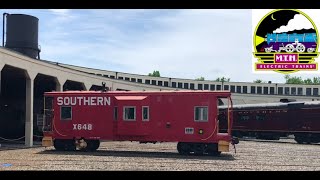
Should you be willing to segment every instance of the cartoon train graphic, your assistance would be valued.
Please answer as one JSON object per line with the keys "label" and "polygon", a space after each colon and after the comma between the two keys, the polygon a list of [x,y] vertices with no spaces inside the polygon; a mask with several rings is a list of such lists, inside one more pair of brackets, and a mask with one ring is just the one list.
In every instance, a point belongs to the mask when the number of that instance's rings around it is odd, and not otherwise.
{"label": "cartoon train graphic", "polygon": [[283,33],[276,34],[278,33],[268,33],[265,40],[266,41],[268,45],[264,46],[264,51],[268,53],[273,52],[284,52],[291,53],[296,52],[301,53],[306,52],[311,53],[316,51],[317,43],[317,38],[316,33],[309,33],[299,34],[295,33],[291,34]]}

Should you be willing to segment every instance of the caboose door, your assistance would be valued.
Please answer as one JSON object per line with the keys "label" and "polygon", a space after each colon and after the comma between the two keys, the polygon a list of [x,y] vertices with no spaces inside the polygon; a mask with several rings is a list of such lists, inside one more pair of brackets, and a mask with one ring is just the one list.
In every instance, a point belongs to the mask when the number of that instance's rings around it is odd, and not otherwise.
{"label": "caboose door", "polygon": [[233,119],[232,110],[233,106],[232,101],[230,97],[220,97],[216,100],[218,101],[218,105],[222,105],[225,101],[225,108],[223,108],[219,110],[219,108],[218,106],[217,113],[217,122],[215,123],[218,123],[218,133],[226,133],[230,135],[231,135],[231,131]]}

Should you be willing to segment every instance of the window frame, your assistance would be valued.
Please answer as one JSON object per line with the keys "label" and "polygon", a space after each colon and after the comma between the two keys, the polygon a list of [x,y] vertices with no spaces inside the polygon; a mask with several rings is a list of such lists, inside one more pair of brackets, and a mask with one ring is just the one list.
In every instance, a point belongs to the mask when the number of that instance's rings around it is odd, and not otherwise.
{"label": "window frame", "polygon": [[256,94],[263,94],[262,89],[263,91],[262,87],[263,86],[257,86]]}
{"label": "window frame", "polygon": [[243,86],[242,89],[242,93],[247,94],[248,92],[248,87],[247,86]]}
{"label": "window frame", "polygon": [[250,89],[250,94],[257,94],[256,91],[257,93],[256,86],[251,86]]}
{"label": "window frame", "polygon": [[195,89],[195,84],[194,83],[190,83],[190,89],[193,90]]}
{"label": "window frame", "polygon": [[269,87],[268,86],[264,86],[263,89],[263,94],[267,95],[270,94],[269,89]]}
{"label": "window frame", "polygon": [[290,90],[291,91],[290,94],[293,95],[297,95],[297,88],[295,87],[291,87]]}
{"label": "window frame", "polygon": [[[149,106],[142,106],[142,121],[149,121],[150,119],[150,110]],[[147,110],[147,119],[144,118],[144,108],[147,108],[148,112]]]}
{"label": "window frame", "polygon": [[215,91],[215,84],[210,84],[210,90]]}
{"label": "window frame", "polygon": [[[209,116],[208,106],[194,106],[194,121],[197,122],[208,122]],[[207,110],[206,116],[207,114],[206,119],[201,119],[201,117],[198,121],[196,118],[196,109],[199,108],[206,108]]]}
{"label": "window frame", "polygon": [[306,88],[306,96],[311,96],[312,94],[312,88]]}
{"label": "window frame", "polygon": [[[136,121],[136,115],[137,117],[136,110],[136,106],[123,106],[123,121]],[[125,109],[127,108],[134,108],[134,119],[126,119],[125,116],[125,111],[126,113]]]}
{"label": "window frame", "polygon": [[303,88],[302,87],[298,87],[297,90],[297,95],[303,95]]}
{"label": "window frame", "polygon": [[184,88],[185,89],[189,89],[189,83],[184,83],[183,89]]}
{"label": "window frame", "polygon": [[[72,106],[60,106],[60,120],[63,121],[68,121],[72,120],[72,115],[73,117],[72,110]],[[62,108],[70,108],[70,112],[71,116],[70,118],[62,118]]]}
{"label": "window frame", "polygon": [[312,88],[312,96],[318,96],[319,94],[319,88]]}
{"label": "window frame", "polygon": [[275,88],[274,87],[270,87],[269,90],[270,90],[269,94],[271,95],[275,95]]}
{"label": "window frame", "polygon": [[236,86],[234,85],[230,85],[230,91],[233,93],[237,92],[236,91]]}
{"label": "window frame", "polygon": [[284,90],[284,95],[290,95],[290,87],[285,87]]}
{"label": "window frame", "polygon": [[209,90],[209,84],[204,84],[203,89],[204,90]]}
{"label": "window frame", "polygon": [[277,94],[280,95],[284,95],[284,87],[278,87]]}
{"label": "window frame", "polygon": [[242,93],[242,87],[240,86],[236,86],[236,93]]}

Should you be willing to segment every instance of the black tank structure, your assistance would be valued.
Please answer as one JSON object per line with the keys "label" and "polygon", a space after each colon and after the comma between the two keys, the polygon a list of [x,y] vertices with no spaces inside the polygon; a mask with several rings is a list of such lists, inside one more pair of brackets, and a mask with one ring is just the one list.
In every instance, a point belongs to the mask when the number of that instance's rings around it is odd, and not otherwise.
{"label": "black tank structure", "polygon": [[38,25],[39,19],[35,17],[30,15],[20,14],[12,14],[4,13],[3,16],[3,21],[4,19],[3,26],[6,19],[6,30],[5,32],[6,36],[6,40],[5,47],[21,53],[35,59],[40,59],[40,49],[38,43]]}

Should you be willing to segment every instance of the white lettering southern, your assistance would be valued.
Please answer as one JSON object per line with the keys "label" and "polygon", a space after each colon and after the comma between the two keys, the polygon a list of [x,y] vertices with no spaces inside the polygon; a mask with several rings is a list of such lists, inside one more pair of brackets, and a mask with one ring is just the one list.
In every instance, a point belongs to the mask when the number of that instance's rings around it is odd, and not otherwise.
{"label": "white lettering southern", "polygon": [[57,100],[57,105],[61,106],[62,105],[66,106],[70,105],[74,106],[75,105],[92,106],[110,106],[111,101],[110,97],[58,97]]}

